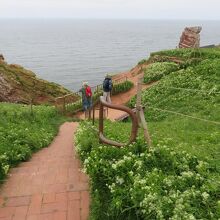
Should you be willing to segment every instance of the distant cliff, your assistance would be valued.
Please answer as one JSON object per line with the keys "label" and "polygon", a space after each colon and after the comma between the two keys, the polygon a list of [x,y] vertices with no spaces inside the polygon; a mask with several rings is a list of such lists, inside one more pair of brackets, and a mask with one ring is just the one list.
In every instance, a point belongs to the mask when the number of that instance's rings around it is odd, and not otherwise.
{"label": "distant cliff", "polygon": [[[62,96],[68,94],[72,92],[59,85],[55,83],[49,82],[45,80],[39,79],[36,76],[32,71],[26,69],[19,65],[13,64],[7,64],[4,59],[3,55],[0,54],[0,102],[26,103],[30,103],[30,100],[33,100],[33,103],[37,104],[48,103],[53,103],[56,97]],[[73,98],[77,99],[74,94],[73,93]]]}

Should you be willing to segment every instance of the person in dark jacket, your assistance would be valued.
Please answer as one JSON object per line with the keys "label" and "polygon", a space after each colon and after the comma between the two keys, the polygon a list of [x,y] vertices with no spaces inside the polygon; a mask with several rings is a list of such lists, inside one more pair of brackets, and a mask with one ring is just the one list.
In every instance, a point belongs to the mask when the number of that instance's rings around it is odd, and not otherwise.
{"label": "person in dark jacket", "polygon": [[108,74],[107,74],[103,82],[103,96],[106,101],[110,103],[111,103],[111,93],[113,86],[112,80],[110,75]]}

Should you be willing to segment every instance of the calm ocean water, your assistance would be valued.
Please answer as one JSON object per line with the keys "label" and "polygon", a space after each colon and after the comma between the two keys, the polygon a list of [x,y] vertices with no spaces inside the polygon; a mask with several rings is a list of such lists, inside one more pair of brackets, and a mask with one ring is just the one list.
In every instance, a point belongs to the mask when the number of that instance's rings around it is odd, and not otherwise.
{"label": "calm ocean water", "polygon": [[180,36],[185,26],[201,25],[203,29],[201,33],[201,45],[216,44],[220,44],[220,21],[172,21],[138,20],[0,20],[0,52],[5,56],[7,63],[17,63],[31,70],[36,73],[38,77],[61,84],[67,88],[74,91],[78,90],[84,80],[88,81],[92,86],[101,83],[106,73],[116,73],[131,69],[140,60],[149,56],[150,52],[166,49],[171,49],[176,47],[179,41]]}

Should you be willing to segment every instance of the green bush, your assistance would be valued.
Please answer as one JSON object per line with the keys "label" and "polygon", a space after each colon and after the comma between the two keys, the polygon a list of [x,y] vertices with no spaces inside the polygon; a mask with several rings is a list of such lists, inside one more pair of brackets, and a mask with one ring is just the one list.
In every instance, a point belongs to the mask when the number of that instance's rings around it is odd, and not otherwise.
{"label": "green bush", "polygon": [[131,89],[134,85],[131,81],[125,80],[127,81],[121,82],[123,83],[114,84],[113,87],[112,91],[112,95],[114,95],[125,92]]}
{"label": "green bush", "polygon": [[50,144],[53,138],[56,134],[58,130],[58,127],[63,120],[62,119],[54,107],[44,106],[33,106],[33,112],[30,111],[30,107],[25,105],[12,104],[0,103],[0,169],[0,181],[7,175],[9,168],[14,166],[18,164],[19,162],[28,160],[31,156],[32,152],[34,152],[41,148],[46,146]]}
{"label": "green bush", "polygon": [[164,76],[170,74],[170,73],[175,71],[178,70],[178,65],[174,63],[170,62],[159,62],[151,64],[145,69],[144,74],[144,81],[145,83],[149,83],[153,81],[156,81],[160,79]]}

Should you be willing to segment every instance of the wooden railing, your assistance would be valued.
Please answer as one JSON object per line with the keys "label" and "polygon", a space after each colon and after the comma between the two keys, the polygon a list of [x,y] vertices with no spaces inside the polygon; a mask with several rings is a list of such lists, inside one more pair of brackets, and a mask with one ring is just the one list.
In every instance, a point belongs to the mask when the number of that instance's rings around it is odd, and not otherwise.
{"label": "wooden railing", "polygon": [[[138,128],[138,119],[135,113],[129,108],[125,106],[121,105],[112,104],[105,101],[103,96],[101,96],[100,99],[99,119],[99,138],[101,142],[107,144],[115,146],[120,147],[127,145],[135,141],[137,136]],[[104,136],[104,106],[108,107],[109,108],[115,109],[126,112],[131,116],[132,123],[132,127],[130,137],[130,139],[128,143],[121,143],[108,139]]]}

